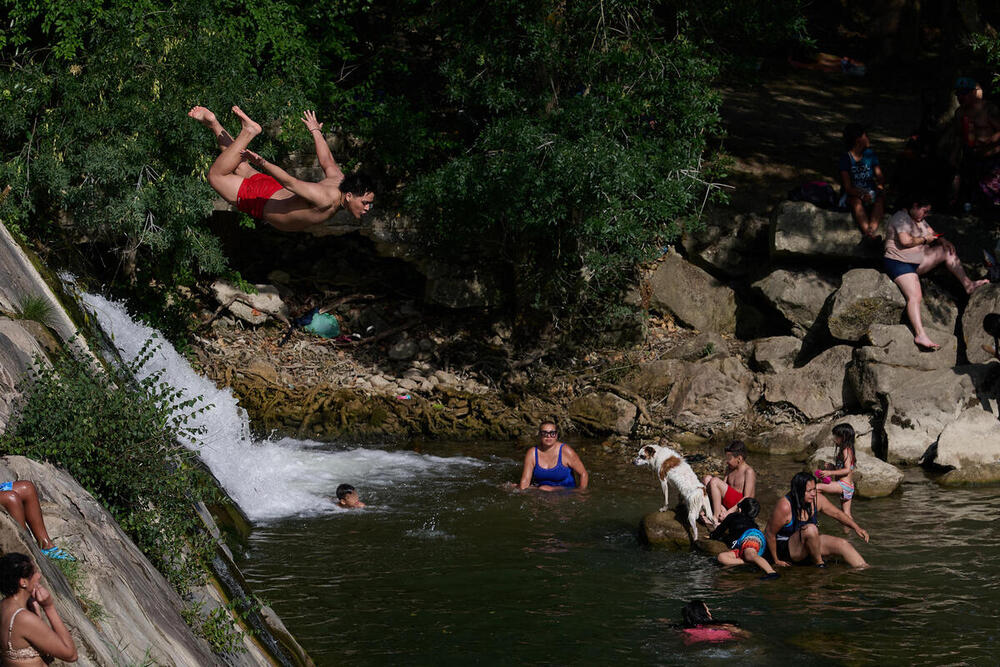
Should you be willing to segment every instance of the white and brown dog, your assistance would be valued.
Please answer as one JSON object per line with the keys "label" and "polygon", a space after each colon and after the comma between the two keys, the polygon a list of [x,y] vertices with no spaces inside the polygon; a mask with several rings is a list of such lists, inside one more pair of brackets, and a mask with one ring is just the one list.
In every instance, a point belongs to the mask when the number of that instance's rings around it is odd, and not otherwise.
{"label": "white and brown dog", "polygon": [[664,505],[659,511],[668,510],[668,483],[673,483],[683,497],[688,513],[688,519],[694,541],[698,537],[697,522],[700,515],[704,513],[706,522],[711,526],[715,526],[712,509],[707,490],[680,453],[666,446],[662,445],[643,445],[634,461],[634,465],[650,465],[659,479],[664,495]]}

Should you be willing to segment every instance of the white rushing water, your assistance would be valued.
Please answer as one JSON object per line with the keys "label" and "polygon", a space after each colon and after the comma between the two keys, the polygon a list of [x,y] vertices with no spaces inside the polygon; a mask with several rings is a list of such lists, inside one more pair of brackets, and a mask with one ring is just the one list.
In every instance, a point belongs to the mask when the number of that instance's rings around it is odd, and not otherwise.
{"label": "white rushing water", "polygon": [[192,418],[188,425],[205,429],[196,442],[186,443],[198,453],[232,498],[253,521],[261,521],[288,516],[338,512],[334,492],[338,484],[345,482],[360,486],[382,486],[456,474],[457,470],[485,465],[479,460],[463,457],[442,458],[403,451],[395,452],[357,448],[331,452],[328,446],[313,441],[284,438],[276,440],[256,440],[251,436],[248,418],[229,389],[218,389],[211,381],[199,375],[181,355],[153,329],[132,319],[123,305],[92,294],[82,293],[81,298],[85,306],[94,313],[103,330],[109,335],[125,361],[135,360],[148,340],[155,337],[158,348],[140,372],[142,378],[163,369],[163,380],[185,393],[180,400],[200,396],[210,408]]}

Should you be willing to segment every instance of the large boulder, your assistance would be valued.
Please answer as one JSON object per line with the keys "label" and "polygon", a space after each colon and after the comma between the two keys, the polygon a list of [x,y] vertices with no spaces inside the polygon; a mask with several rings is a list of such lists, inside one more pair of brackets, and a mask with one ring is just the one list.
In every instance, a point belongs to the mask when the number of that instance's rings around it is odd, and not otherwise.
{"label": "large boulder", "polygon": [[568,407],[569,417],[575,422],[583,426],[592,432],[604,434],[611,433],[622,435],[629,435],[632,430],[638,411],[634,404],[610,392],[600,392],[585,395],[572,401]]}
{"label": "large boulder", "polygon": [[872,439],[874,432],[870,416],[861,414],[848,414],[822,423],[815,432],[811,442],[817,449],[830,445],[833,441],[832,429],[837,425],[844,423],[848,424],[855,430],[855,452],[872,455]]}
{"label": "large boulder", "polygon": [[886,460],[892,463],[914,463],[922,458],[947,425],[957,419],[965,403],[976,398],[975,367],[969,366],[935,370],[920,370],[878,363],[855,363],[848,376],[857,396],[866,410],[881,413],[883,420],[882,439],[886,447]]}
{"label": "large boulder", "polygon": [[783,424],[758,434],[747,436],[746,441],[747,448],[751,452],[772,455],[801,455],[808,451],[817,438],[817,433],[823,425],[799,424]]}
{"label": "large boulder", "polygon": [[733,290],[720,283],[706,272],[689,263],[672,251],[667,253],[649,278],[651,290],[650,306],[655,310],[672,312],[681,322],[696,329],[724,333],[734,333],[736,323],[736,302]]}
{"label": "large boulder", "polygon": [[[926,278],[921,280],[922,287],[921,318],[925,328],[931,328],[951,333],[955,332],[959,311],[958,307],[950,294],[939,286],[935,281]],[[953,280],[949,273],[948,280]]]}
{"label": "large boulder", "polygon": [[881,248],[875,245],[860,243],[861,235],[850,214],[821,209],[807,202],[783,202],[778,208],[772,225],[771,246],[774,256],[799,256],[813,259],[817,257],[847,259],[877,259],[881,254]]}
{"label": "large boulder", "polygon": [[706,212],[706,223],[699,229],[685,234],[682,241],[686,252],[691,261],[718,273],[734,277],[742,277],[751,272],[753,267],[766,259],[768,252],[768,221],[753,214],[733,214],[730,209],[720,208]]}
{"label": "large boulder", "polygon": [[978,289],[972,294],[962,317],[963,334],[966,347],[967,357],[970,363],[986,363],[995,357],[983,347],[985,346],[993,347],[994,343],[993,338],[983,330],[983,320],[986,315],[992,313],[1000,313],[1000,284],[988,284]]}
{"label": "large boulder", "polygon": [[795,361],[801,350],[802,341],[794,336],[778,336],[754,340],[751,359],[756,369],[766,373],[776,373],[794,368]]}
{"label": "large boulder", "polygon": [[801,338],[812,328],[819,318],[827,300],[837,288],[839,283],[836,279],[825,276],[814,270],[794,271],[779,269],[753,284],[768,302],[791,323],[793,335]]}
{"label": "large boulder", "polygon": [[859,363],[877,363],[923,370],[949,369],[957,364],[958,338],[952,334],[927,327],[928,335],[942,347],[935,351],[924,351],[913,342],[913,333],[907,326],[899,324],[893,325],[876,324],[870,327],[865,338],[866,346],[855,350],[855,360]]}
{"label": "large boulder", "polygon": [[[937,449],[936,464],[967,471],[980,469],[973,473],[967,472],[962,476],[968,483],[974,480],[978,483],[996,482],[1000,481],[1000,477],[994,477],[1000,462],[1000,422],[998,418],[995,401],[990,401],[987,405],[977,404],[963,411],[956,420],[946,426],[940,434]],[[960,476],[956,475],[952,479],[952,483]]]}
{"label": "large boulder", "polygon": [[694,362],[669,359],[643,363],[624,381],[625,386],[648,400],[661,403],[667,410],[673,423],[686,428],[697,429],[702,426],[722,423],[743,414],[758,397],[753,375],[735,356]]}
{"label": "large boulder", "polygon": [[[903,478],[903,473],[898,468],[856,448],[857,459],[853,477],[857,496],[868,498],[875,498],[888,496],[899,488]],[[809,468],[820,469],[835,464],[835,446],[818,448],[809,461]]]}
{"label": "large boulder", "polygon": [[[205,640],[195,636],[182,617],[186,604],[123,532],[111,516],[68,474],[51,466],[20,457],[9,457],[0,461],[0,477],[4,480],[29,479],[36,484],[47,528],[57,543],[71,551],[78,559],[81,576],[82,594],[96,602],[104,612],[99,623],[92,623],[76,600],[76,596],[57,567],[39,552],[33,539],[3,512],[0,517],[0,547],[5,551],[18,551],[31,555],[54,593],[60,614],[72,629],[82,665],[147,664],[187,666],[220,664],[221,660],[213,654]],[[269,661],[249,638],[244,639],[245,652],[233,655],[231,664],[268,666]],[[221,599],[216,595],[216,603],[210,607],[221,608]]]}
{"label": "large boulder", "polygon": [[720,334],[713,332],[701,332],[687,339],[663,353],[662,358],[679,359],[686,361],[697,361],[710,358],[720,358],[729,356],[728,346],[725,340]]}
{"label": "large boulder", "polygon": [[681,504],[678,509],[680,513],[670,510],[647,513],[641,521],[640,534],[650,546],[661,548],[688,550],[693,546],[706,553],[717,555],[728,548],[722,543],[708,538],[711,529],[703,525],[698,525],[698,537],[697,541],[692,541],[686,511]]}
{"label": "large boulder", "polygon": [[277,318],[284,322],[288,322],[288,309],[282,300],[276,287],[264,284],[256,285],[257,294],[251,294],[240,289],[225,280],[216,280],[211,287],[218,303],[225,308],[235,316],[253,325],[259,325],[273,317]]}
{"label": "large boulder", "polygon": [[823,418],[854,404],[853,396],[845,381],[846,369],[852,358],[852,348],[848,346],[836,346],[823,352],[803,367],[789,370],[764,377],[764,399],[770,404],[786,404],[793,407],[807,419],[814,420]]}
{"label": "large boulder", "polygon": [[21,322],[0,316],[0,434],[4,431],[20,397],[20,383],[33,367],[35,358],[46,359],[45,353],[37,341],[21,326]]}
{"label": "large boulder", "polygon": [[885,273],[871,269],[853,269],[844,274],[840,287],[834,294],[828,321],[829,331],[834,338],[847,341],[859,341],[873,324],[898,324],[906,303],[899,289]]}

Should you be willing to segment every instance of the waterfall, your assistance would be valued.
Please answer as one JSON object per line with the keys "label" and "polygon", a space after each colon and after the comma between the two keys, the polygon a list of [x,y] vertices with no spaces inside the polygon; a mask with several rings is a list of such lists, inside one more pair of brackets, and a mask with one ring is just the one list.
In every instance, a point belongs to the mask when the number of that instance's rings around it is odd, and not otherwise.
{"label": "waterfall", "polygon": [[94,315],[126,361],[134,360],[149,339],[156,337],[158,348],[140,372],[140,378],[163,370],[162,380],[185,393],[181,400],[200,395],[209,409],[193,417],[188,425],[205,430],[195,441],[184,443],[197,452],[231,497],[252,520],[257,522],[289,516],[339,512],[334,494],[337,485],[346,482],[361,487],[386,486],[419,478],[442,477],[455,474],[456,468],[479,467],[483,462],[467,457],[435,457],[407,451],[389,451],[341,447],[334,451],[329,444],[291,438],[256,440],[252,437],[248,418],[229,389],[219,389],[209,380],[199,375],[177,351],[153,329],[133,319],[122,304],[88,293],[80,293],[81,301]]}

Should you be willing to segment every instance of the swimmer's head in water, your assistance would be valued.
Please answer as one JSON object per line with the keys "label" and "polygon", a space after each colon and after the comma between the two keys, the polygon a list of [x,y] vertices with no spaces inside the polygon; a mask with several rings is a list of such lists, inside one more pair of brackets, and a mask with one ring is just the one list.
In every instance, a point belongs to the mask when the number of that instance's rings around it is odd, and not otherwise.
{"label": "swimmer's head in water", "polygon": [[758,517],[760,510],[760,504],[755,498],[747,497],[738,502],[737,509],[740,513],[752,519]]}
{"label": "swimmer's head in water", "polygon": [[343,500],[347,495],[352,493],[356,493],[356,489],[352,485],[344,483],[338,486],[336,490],[336,496],[339,500]]}
{"label": "swimmer's head in water", "polygon": [[709,623],[713,620],[710,612],[705,602],[699,599],[688,602],[682,609],[682,615],[684,626],[688,627],[692,627]]}
{"label": "swimmer's head in water", "polygon": [[369,212],[375,197],[375,187],[374,180],[365,174],[355,173],[345,177],[339,187],[343,196],[343,205],[355,218],[359,219]]}

